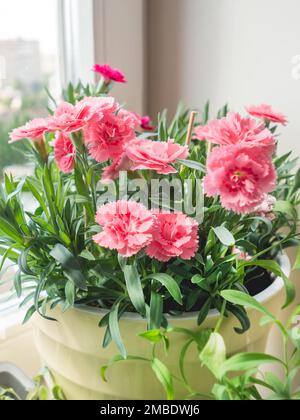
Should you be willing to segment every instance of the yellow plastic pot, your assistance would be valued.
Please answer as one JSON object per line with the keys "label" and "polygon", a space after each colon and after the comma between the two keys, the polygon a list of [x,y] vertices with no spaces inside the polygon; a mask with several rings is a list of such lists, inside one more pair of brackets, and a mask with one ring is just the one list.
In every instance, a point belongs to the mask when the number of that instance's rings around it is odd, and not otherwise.
{"label": "yellow plastic pot", "polygon": [[[119,352],[113,343],[103,350],[102,345],[104,330],[99,328],[98,324],[105,311],[83,307],[77,307],[62,314],[61,309],[57,308],[48,314],[55,318],[60,322],[47,321],[36,314],[33,321],[35,328],[35,342],[45,365],[50,368],[56,381],[63,389],[68,400],[120,400],[124,399],[133,400],[143,399],[148,400],[165,399],[165,395],[162,387],[147,363],[129,360],[121,362],[109,368],[107,375],[108,382],[104,382],[100,376],[100,368]],[[251,329],[241,336],[234,332],[234,327],[238,327],[238,321],[232,315],[224,321],[220,331],[225,341],[229,356],[238,352],[264,352],[272,325],[259,326],[261,315],[256,310],[249,309],[248,313],[251,321]],[[147,357],[151,357],[151,345],[137,335],[146,330],[146,322],[137,315],[128,313],[123,316],[120,322],[121,332],[128,354]],[[186,373],[190,384],[199,392],[205,394],[209,393],[214,382],[213,378],[206,368],[201,367],[196,349],[192,346],[186,357]],[[278,315],[284,302],[283,282],[279,277],[274,283],[256,297],[271,313]],[[212,328],[216,325],[219,315],[217,311],[212,310],[202,327],[197,327],[197,314],[187,314],[178,318],[169,317],[170,325],[189,329],[195,331],[201,329]],[[169,368],[173,372],[179,374],[178,364],[180,351],[187,339],[179,334],[171,334],[170,351],[168,358],[164,355],[164,350],[160,348],[158,356]],[[180,385],[176,383],[176,398],[184,398],[188,392]]]}

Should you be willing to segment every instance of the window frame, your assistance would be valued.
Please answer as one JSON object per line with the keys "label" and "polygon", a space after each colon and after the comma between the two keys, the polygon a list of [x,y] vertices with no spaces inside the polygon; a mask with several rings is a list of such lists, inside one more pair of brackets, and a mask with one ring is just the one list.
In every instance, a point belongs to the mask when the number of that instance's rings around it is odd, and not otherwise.
{"label": "window frame", "polygon": [[92,83],[96,80],[91,68],[95,60],[94,18],[94,4],[93,0],[57,0],[58,20],[59,56],[61,80],[63,86],[65,86],[70,82],[77,83],[79,79],[84,83]]}

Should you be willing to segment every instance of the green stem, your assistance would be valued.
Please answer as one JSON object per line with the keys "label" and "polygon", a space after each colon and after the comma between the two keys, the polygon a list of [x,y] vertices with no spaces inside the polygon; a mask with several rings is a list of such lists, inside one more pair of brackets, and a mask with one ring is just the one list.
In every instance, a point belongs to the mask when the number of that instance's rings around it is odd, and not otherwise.
{"label": "green stem", "polygon": [[225,299],[222,304],[221,313],[214,331],[216,333],[218,333],[221,327],[222,323],[224,319],[224,315],[226,310],[226,307],[227,303]]}

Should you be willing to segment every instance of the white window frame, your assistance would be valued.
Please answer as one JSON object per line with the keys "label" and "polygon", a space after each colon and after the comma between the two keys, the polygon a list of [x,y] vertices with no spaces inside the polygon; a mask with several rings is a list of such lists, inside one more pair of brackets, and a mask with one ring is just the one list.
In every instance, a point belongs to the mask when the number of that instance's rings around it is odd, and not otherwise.
{"label": "white window frame", "polygon": [[70,82],[77,83],[79,79],[84,83],[91,83],[95,81],[95,77],[92,71],[92,66],[95,61],[94,21],[94,4],[93,0],[58,0],[59,38],[60,69],[62,85],[66,86]]}

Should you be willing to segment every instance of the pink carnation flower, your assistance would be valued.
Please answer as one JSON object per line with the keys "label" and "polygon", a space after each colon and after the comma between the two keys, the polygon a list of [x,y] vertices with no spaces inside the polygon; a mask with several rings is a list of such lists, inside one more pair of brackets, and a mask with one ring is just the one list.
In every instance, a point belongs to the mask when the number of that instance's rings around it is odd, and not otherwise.
{"label": "pink carnation flower", "polygon": [[160,174],[164,174],[177,173],[176,169],[171,166],[171,164],[175,164],[177,159],[185,159],[188,155],[188,148],[175,143],[172,139],[167,142],[161,142],[142,139],[136,139],[130,143],[126,150],[126,153],[129,159],[133,162],[132,169],[133,170],[147,169],[156,171]]}
{"label": "pink carnation flower", "polygon": [[118,109],[119,105],[113,97],[86,97],[83,99],[76,105],[78,109],[84,109],[84,110],[89,112],[91,118],[92,118],[96,115],[102,114],[108,112],[116,112]]}
{"label": "pink carnation flower", "polygon": [[53,117],[49,118],[48,131],[54,132],[57,131],[62,131],[66,133],[71,133],[76,132],[84,128],[91,120],[94,116],[94,112],[91,112],[91,107],[82,103],[78,103],[76,106],[66,102],[64,102],[59,105],[54,114]]}
{"label": "pink carnation flower", "polygon": [[213,196],[220,195],[222,206],[237,213],[249,213],[254,211],[261,204],[265,197],[265,194],[274,190],[276,186],[276,174],[274,166],[269,155],[265,153],[263,148],[237,145],[233,146],[214,148],[208,160],[207,175],[204,179],[204,187],[205,193],[209,196]]}
{"label": "pink carnation flower", "polygon": [[273,212],[276,201],[275,197],[269,194],[265,194],[263,201],[254,209],[253,213],[254,213],[259,216],[264,217],[270,220],[274,220],[275,216]]}
{"label": "pink carnation flower", "polygon": [[22,139],[26,139],[34,140],[42,138],[45,133],[46,131],[47,133],[47,127],[49,122],[49,118],[38,118],[30,121],[25,124],[25,125],[15,129],[10,133],[10,139],[9,143],[12,143]]}
{"label": "pink carnation flower", "polygon": [[273,122],[279,124],[286,125],[288,121],[285,115],[281,113],[274,110],[271,105],[263,104],[256,106],[250,106],[246,108],[247,112],[252,116],[258,118],[264,119],[266,121]]}
{"label": "pink carnation flower", "polygon": [[196,221],[182,213],[153,212],[155,213],[157,220],[153,233],[153,240],[147,248],[146,251],[147,255],[152,258],[156,258],[157,260],[166,262],[175,257],[179,257],[185,260],[188,260],[195,256],[198,248],[198,224]]}
{"label": "pink carnation flower", "polygon": [[94,72],[99,74],[104,78],[106,82],[110,82],[112,81],[120,83],[127,83],[124,73],[117,69],[112,68],[112,67],[107,64],[99,65],[101,64],[95,64],[93,68]]}
{"label": "pink carnation flower", "polygon": [[119,254],[125,257],[129,257],[136,254],[148,245],[152,240],[152,233],[155,219],[151,212],[146,209],[143,205],[132,201],[116,201],[118,202],[109,203],[101,207],[98,211],[96,216],[96,220],[99,225],[103,227],[103,231],[93,237],[94,241],[103,247],[113,250],[117,250]]}
{"label": "pink carnation flower", "polygon": [[151,124],[151,120],[149,116],[143,116],[143,117],[136,113],[122,109],[121,109],[118,114],[120,116],[125,120],[127,120],[131,121],[132,127],[137,131],[145,130],[146,131],[153,131],[157,128]]}
{"label": "pink carnation flower", "polygon": [[151,118],[147,115],[140,118],[140,125],[143,130],[148,131],[155,131],[156,129],[156,128],[151,122]]}
{"label": "pink carnation flower", "polygon": [[199,140],[206,140],[215,144],[223,146],[238,144],[244,144],[256,146],[265,146],[270,154],[274,153],[275,145],[275,141],[271,132],[261,123],[252,118],[244,118],[238,113],[230,113],[224,118],[210,121],[206,126],[200,126],[195,129],[196,138]]}
{"label": "pink carnation flower", "polygon": [[61,132],[57,134],[54,144],[54,149],[55,159],[61,171],[65,173],[69,173],[74,169],[76,156],[76,150],[70,138],[67,134]]}
{"label": "pink carnation flower", "polygon": [[101,183],[105,184],[109,184],[114,180],[119,177],[119,173],[122,171],[130,171],[132,167],[132,163],[128,158],[125,153],[124,154],[119,157],[119,158],[114,160],[110,166],[105,167],[102,173]]}
{"label": "pink carnation flower", "polygon": [[84,130],[84,138],[90,154],[96,161],[101,162],[118,159],[123,155],[126,145],[135,138],[135,133],[133,129],[131,120],[125,119],[123,117],[110,112],[104,112],[103,114],[99,114],[99,117],[89,123]]}
{"label": "pink carnation flower", "polygon": [[140,121],[139,116],[135,113],[130,111],[124,110],[126,109],[122,109],[118,112],[118,116],[131,125],[132,129],[137,130],[140,126]]}

